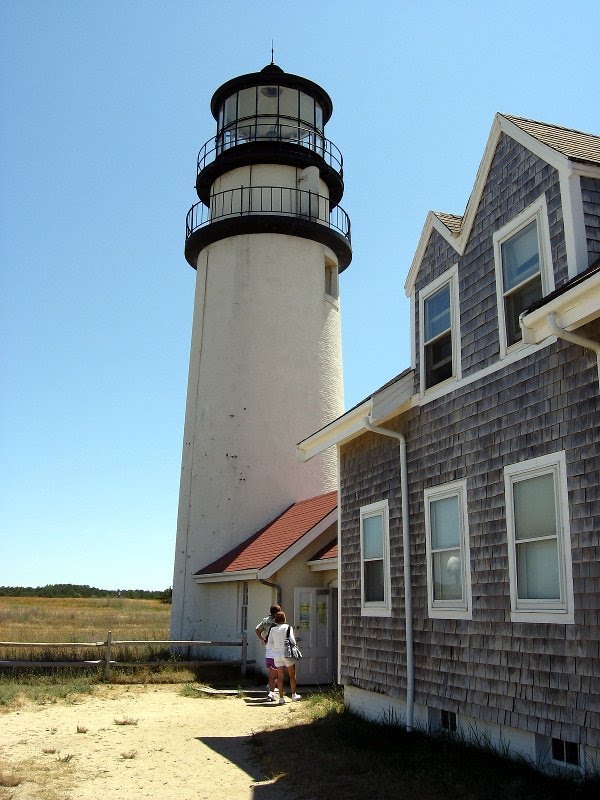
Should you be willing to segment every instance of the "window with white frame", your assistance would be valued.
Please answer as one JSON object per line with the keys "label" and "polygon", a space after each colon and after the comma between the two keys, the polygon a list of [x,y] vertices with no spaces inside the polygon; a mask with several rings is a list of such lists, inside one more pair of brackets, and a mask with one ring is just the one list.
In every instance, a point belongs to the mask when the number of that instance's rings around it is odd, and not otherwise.
{"label": "window with white frame", "polygon": [[458,321],[459,317],[458,310],[457,266],[456,265],[420,292],[421,385],[425,391],[452,378],[458,379],[460,377]]}
{"label": "window with white frame", "polygon": [[239,586],[239,628],[241,633],[247,632],[248,620],[248,600],[249,590],[247,581],[242,581]]}
{"label": "window with white frame", "polygon": [[360,508],[361,571],[362,614],[368,616],[389,616],[391,612],[390,592],[389,545],[389,519],[388,502],[385,500]]}
{"label": "window with white frame", "polygon": [[497,231],[493,237],[495,254],[498,309],[501,332],[501,349],[503,357],[509,348],[519,344],[522,340],[522,333],[519,320],[522,312],[553,289],[554,283],[550,254],[550,239],[545,198],[543,195],[539,200]]}
{"label": "window with white frame", "polygon": [[561,452],[515,464],[505,468],[505,483],[512,621],[532,621],[573,623],[573,589],[565,453]]}
{"label": "window with white frame", "polygon": [[439,618],[471,618],[472,614],[470,568],[466,497],[466,484],[463,480],[427,489],[424,494],[425,504],[428,598],[429,616]]}

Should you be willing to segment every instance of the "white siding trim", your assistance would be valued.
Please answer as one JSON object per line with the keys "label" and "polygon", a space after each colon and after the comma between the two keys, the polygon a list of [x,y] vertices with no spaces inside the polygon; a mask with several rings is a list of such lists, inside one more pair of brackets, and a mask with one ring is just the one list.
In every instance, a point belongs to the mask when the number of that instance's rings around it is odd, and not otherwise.
{"label": "white siding trim", "polygon": [[559,176],[565,240],[568,269],[568,274],[571,279],[588,267],[588,253],[580,176],[572,172],[560,171]]}

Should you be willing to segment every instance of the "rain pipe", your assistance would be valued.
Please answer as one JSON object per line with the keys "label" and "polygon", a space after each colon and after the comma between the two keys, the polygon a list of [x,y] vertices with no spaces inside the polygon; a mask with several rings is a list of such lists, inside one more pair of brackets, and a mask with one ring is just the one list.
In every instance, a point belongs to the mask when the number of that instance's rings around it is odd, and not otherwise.
{"label": "rain pipe", "polygon": [[600,382],[600,343],[590,339],[568,331],[558,325],[556,318],[556,314],[552,312],[546,316],[546,323],[550,331],[559,338],[563,339],[587,349],[595,351],[597,359],[598,373],[599,384]]}
{"label": "rain pipe", "polygon": [[258,582],[276,590],[277,604],[281,605],[282,592],[281,585],[258,578]]}
{"label": "rain pipe", "polygon": [[402,511],[402,527],[405,609],[406,668],[406,729],[408,733],[413,730],[414,716],[414,665],[413,642],[412,605],[412,592],[409,525],[407,460],[406,441],[404,434],[389,429],[373,425],[370,418],[366,417],[363,422],[367,429],[375,433],[393,438],[398,440],[400,448],[401,501]]}

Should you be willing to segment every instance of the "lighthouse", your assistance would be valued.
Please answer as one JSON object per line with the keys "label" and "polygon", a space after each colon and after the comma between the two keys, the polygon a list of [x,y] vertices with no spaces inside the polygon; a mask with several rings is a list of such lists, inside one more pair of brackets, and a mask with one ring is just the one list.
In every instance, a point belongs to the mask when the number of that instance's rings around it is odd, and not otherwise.
{"label": "lighthouse", "polygon": [[[308,79],[287,73],[272,62],[260,71],[233,78],[218,88],[211,99],[211,109],[217,133],[202,146],[197,159],[196,189],[199,200],[187,213],[185,259],[196,272],[194,311],[185,421],[174,571],[171,639],[213,639],[239,628],[227,610],[239,603],[195,580],[198,571],[236,548],[295,503],[333,491],[338,486],[335,448],[305,464],[296,460],[295,444],[344,412],[338,277],[351,261],[350,220],[339,204],[344,188],[342,154],[325,135],[325,126],[332,113],[332,100],[324,89]],[[226,590],[239,592],[231,579]]]}

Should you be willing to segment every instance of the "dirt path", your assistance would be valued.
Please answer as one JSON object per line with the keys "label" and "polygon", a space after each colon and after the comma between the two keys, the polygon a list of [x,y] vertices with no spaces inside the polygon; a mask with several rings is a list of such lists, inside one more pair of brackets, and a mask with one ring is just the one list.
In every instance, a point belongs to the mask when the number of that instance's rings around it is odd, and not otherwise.
{"label": "dirt path", "polygon": [[[302,718],[300,704],[273,705],[262,699],[185,697],[177,686],[106,686],[69,704],[31,705],[0,715],[0,800],[95,800],[99,798],[141,800],[293,800],[293,795],[279,780],[266,780],[252,746],[252,733],[267,728],[285,727]],[[11,774],[24,780],[13,788],[1,784],[10,783]]]}

